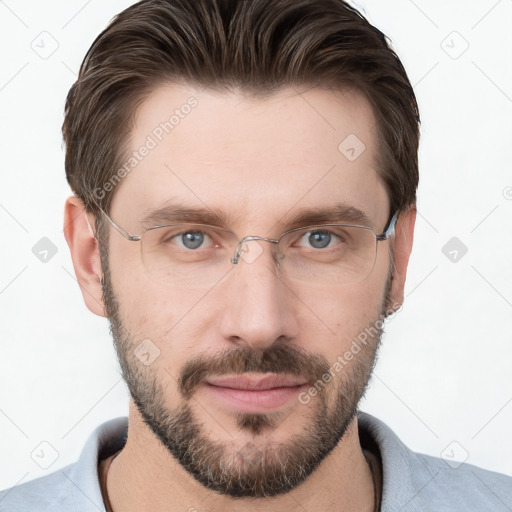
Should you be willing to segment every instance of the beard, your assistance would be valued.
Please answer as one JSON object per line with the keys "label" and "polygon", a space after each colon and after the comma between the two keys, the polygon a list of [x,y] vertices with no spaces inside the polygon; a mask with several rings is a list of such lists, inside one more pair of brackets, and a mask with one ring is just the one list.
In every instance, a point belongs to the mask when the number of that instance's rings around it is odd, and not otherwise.
{"label": "beard", "polygon": [[[379,317],[367,327],[373,335],[368,337],[369,341],[339,373],[332,372],[332,365],[324,356],[307,352],[294,346],[273,344],[262,350],[243,347],[210,355],[201,354],[188,360],[176,380],[182,403],[175,410],[167,407],[166,387],[155,371],[144,365],[133,355],[138,343],[124,326],[119,304],[114,293],[106,254],[101,254],[101,243],[100,252],[104,272],[103,299],[123,377],[132,398],[144,422],[178,463],[198,482],[208,489],[233,498],[266,498],[286,493],[300,485],[321,463],[338,444],[358,413],[358,405],[365,393],[377,359],[377,354],[383,332],[383,319],[389,299],[392,276],[388,277],[385,294]],[[287,374],[305,379],[310,383],[323,383],[323,388],[306,405],[298,404],[287,414],[280,410],[269,413],[234,413],[238,432],[252,439],[236,447],[232,440],[222,441],[211,438],[195,414],[192,405],[194,393],[207,377],[212,375],[241,374],[247,372]],[[301,421],[304,425],[300,433],[292,435],[287,441],[278,443],[269,438],[289,414],[296,412],[298,408],[303,408]],[[331,371],[333,378],[326,385],[321,378]]]}

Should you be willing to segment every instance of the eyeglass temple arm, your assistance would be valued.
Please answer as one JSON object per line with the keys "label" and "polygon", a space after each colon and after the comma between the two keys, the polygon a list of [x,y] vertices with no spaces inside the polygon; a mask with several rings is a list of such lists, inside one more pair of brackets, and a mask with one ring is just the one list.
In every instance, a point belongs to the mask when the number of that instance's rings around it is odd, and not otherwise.
{"label": "eyeglass temple arm", "polygon": [[396,212],[391,218],[388,223],[384,230],[381,234],[376,237],[378,241],[383,241],[387,239],[394,233],[397,221],[398,221],[399,216],[399,212]]}
{"label": "eyeglass temple arm", "polygon": [[[125,238],[130,241],[139,241],[141,238],[141,236],[131,235],[114,221],[110,217],[110,216],[101,209],[99,210],[102,214],[115,229]],[[86,219],[89,226],[95,238],[96,236],[92,228],[86,213]]]}

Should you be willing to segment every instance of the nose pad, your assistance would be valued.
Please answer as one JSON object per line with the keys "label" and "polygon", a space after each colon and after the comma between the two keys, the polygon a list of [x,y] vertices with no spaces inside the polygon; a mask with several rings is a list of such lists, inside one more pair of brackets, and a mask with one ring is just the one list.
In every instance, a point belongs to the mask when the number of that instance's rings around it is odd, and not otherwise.
{"label": "nose pad", "polygon": [[237,253],[240,259],[249,264],[253,263],[262,254],[264,250],[260,242],[256,240],[252,240],[252,243],[244,242],[241,244],[238,253]]}
{"label": "nose pad", "polygon": [[250,264],[255,262],[264,252],[264,248],[261,241],[268,241],[271,245],[270,249],[272,252],[273,258],[278,267],[280,267],[279,259],[277,253],[275,245],[277,245],[277,241],[260,237],[253,236],[255,237],[247,237],[242,240],[237,247],[235,254],[231,261],[232,263],[237,264],[241,259],[246,263]]}

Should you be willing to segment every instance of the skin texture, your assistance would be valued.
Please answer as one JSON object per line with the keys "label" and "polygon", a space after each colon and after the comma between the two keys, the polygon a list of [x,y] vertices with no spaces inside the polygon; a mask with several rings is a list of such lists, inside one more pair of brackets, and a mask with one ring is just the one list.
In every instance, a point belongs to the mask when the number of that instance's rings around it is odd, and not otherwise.
{"label": "skin texture", "polygon": [[[348,286],[309,286],[290,281],[276,270],[272,245],[262,242],[263,251],[252,263],[240,262],[216,285],[203,289],[175,289],[151,279],[143,266],[139,246],[110,228],[108,265],[101,265],[99,248],[87,224],[80,199],[71,196],[65,207],[65,233],[85,302],[92,313],[109,317],[123,373],[131,394],[127,444],[109,467],[106,488],[113,511],[215,510],[238,511],[352,510],[373,511],[373,482],[359,442],[356,411],[373,369],[380,339],[376,334],[306,405],[295,398],[268,414],[247,415],[212,398],[199,375],[234,374],[247,365],[254,376],[269,370],[315,381],[345,353],[359,334],[402,303],[407,265],[412,246],[415,208],[401,214],[394,237],[379,244],[374,270],[364,281]],[[341,201],[365,212],[376,232],[381,233],[390,215],[388,195],[374,167],[377,148],[375,119],[367,100],[357,92],[286,88],[269,97],[250,99],[238,91],[221,93],[168,84],[154,91],[138,109],[130,143],[133,149],[139,148],[156,127],[193,95],[198,103],[116,187],[110,216],[132,235],[144,232],[140,220],[147,210],[175,198],[189,205],[219,209],[233,217],[229,228],[241,237],[252,234],[276,239],[287,227],[286,219],[303,208],[332,206]],[[349,134],[356,134],[366,149],[352,162],[337,149]],[[147,338],[159,349],[159,356],[147,367],[134,356],[134,350]],[[106,276],[103,290],[98,278]]]}

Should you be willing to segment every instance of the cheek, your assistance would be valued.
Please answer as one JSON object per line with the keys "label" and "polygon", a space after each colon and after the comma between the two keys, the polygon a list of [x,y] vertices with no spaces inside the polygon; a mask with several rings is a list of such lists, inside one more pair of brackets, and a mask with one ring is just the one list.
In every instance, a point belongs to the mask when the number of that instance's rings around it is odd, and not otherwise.
{"label": "cheek", "polygon": [[165,287],[146,279],[132,282],[129,286],[125,284],[118,295],[123,321],[133,335],[142,335],[148,337],[152,336],[164,342],[173,338],[173,333],[191,333],[204,323],[201,318],[205,315],[204,308],[200,307],[201,299],[201,294],[189,291],[184,292]]}
{"label": "cheek", "polygon": [[366,338],[368,344],[361,345],[360,338],[369,332],[374,332],[371,328],[380,317],[384,284],[383,278],[376,275],[375,279],[369,278],[363,282],[349,286],[327,288],[323,291],[315,290],[315,293],[305,293],[301,298],[307,306],[302,309],[304,313],[301,319],[300,339],[304,349],[314,353],[321,353],[332,364],[341,357],[344,361],[349,361],[344,369],[351,368],[356,361],[362,362],[361,356],[352,359],[352,353],[345,357],[355,344],[362,346],[356,351],[366,355],[364,361],[370,361],[375,348],[375,342],[370,342],[371,338]]}
{"label": "cheek", "polygon": [[358,332],[379,315],[382,301],[383,283],[373,283],[369,278],[363,282],[352,285],[334,287],[300,293],[296,292],[304,305],[302,319],[302,328],[311,332],[316,332],[316,336],[335,337],[339,339],[345,339]]}
{"label": "cheek", "polygon": [[197,350],[196,341],[202,338],[206,328],[212,325],[212,314],[210,304],[205,298],[205,290],[184,290],[162,285],[148,276],[136,255],[132,257],[127,257],[121,264],[111,268],[114,291],[119,305],[119,311],[123,324],[130,334],[131,339],[135,342],[148,338],[157,344],[162,350],[171,351],[179,359],[179,352],[193,349]]}

